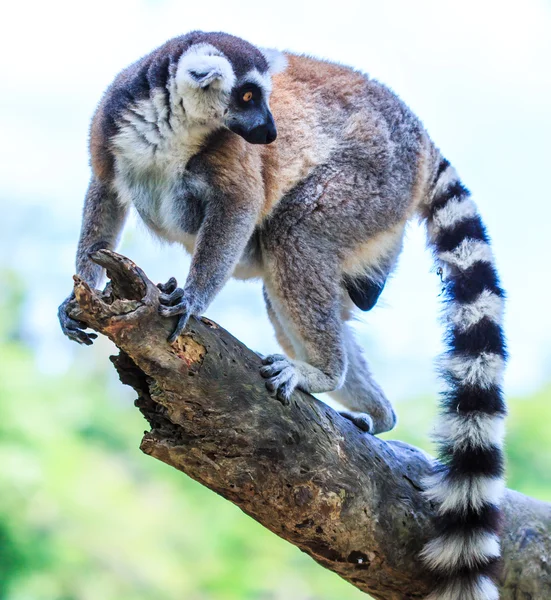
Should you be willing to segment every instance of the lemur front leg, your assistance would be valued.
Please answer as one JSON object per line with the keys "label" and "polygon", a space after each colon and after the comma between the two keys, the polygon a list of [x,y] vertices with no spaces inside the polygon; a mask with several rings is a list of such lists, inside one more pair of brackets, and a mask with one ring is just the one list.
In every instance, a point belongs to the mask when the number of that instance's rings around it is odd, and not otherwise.
{"label": "lemur front leg", "polygon": [[[127,208],[119,202],[117,195],[111,190],[109,185],[93,176],[90,182],[85,199],[82,224],[76,258],[76,273],[91,286],[95,287],[99,284],[103,272],[102,267],[92,262],[90,258],[91,253],[100,249],[113,249],[117,243],[127,212]],[[98,335],[85,332],[86,324],[70,318],[67,312],[68,304],[75,298],[72,292],[58,309],[58,316],[63,333],[74,341],[89,346]]]}
{"label": "lemur front leg", "polygon": [[189,273],[183,288],[179,288],[174,278],[159,286],[161,290],[159,313],[165,317],[179,316],[177,323],[168,340],[172,343],[185,328],[191,315],[198,316],[202,314],[231,275],[245,248],[254,230],[257,214],[256,210],[247,207],[231,206],[229,202],[211,202],[206,208],[205,217],[199,231]]}

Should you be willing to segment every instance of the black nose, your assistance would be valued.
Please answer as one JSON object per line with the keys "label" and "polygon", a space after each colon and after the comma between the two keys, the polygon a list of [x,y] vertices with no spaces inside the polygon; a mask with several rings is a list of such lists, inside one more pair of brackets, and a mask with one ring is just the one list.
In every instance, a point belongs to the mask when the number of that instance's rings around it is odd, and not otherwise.
{"label": "black nose", "polygon": [[276,139],[277,135],[276,129],[274,125],[270,123],[260,125],[248,131],[245,137],[246,141],[250,143],[257,144],[268,144],[272,142]]}
{"label": "black nose", "polygon": [[269,144],[276,140],[277,136],[277,131],[275,125],[267,126],[267,130],[266,143]]}

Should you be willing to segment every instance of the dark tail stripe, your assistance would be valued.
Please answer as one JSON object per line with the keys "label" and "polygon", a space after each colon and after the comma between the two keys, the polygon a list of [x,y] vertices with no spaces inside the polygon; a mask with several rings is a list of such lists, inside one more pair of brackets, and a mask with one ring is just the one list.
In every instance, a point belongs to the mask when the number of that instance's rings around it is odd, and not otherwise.
{"label": "dark tail stripe", "polygon": [[478,240],[489,244],[489,240],[484,226],[480,217],[477,216],[460,222],[452,229],[446,229],[439,234],[435,242],[436,247],[439,252],[452,251],[458,247],[465,239]]}
{"label": "dark tail stripe", "polygon": [[446,522],[442,524],[442,534],[448,534],[457,533],[465,529],[472,530],[482,529],[494,532],[498,532],[501,526],[501,513],[499,508],[493,504],[487,503],[478,511],[471,511],[464,513],[449,513],[446,517]]}
{"label": "dark tail stripe", "polygon": [[446,159],[442,159],[439,164],[438,168],[434,182],[435,184],[438,180],[438,179],[443,173],[450,165],[449,161]]}
{"label": "dark tail stripe", "polygon": [[465,271],[458,272],[453,278],[449,280],[447,290],[447,301],[465,304],[473,302],[484,290],[488,290],[500,297],[504,297],[504,293],[500,286],[500,282],[497,273],[492,265],[486,262],[480,262],[475,264]]}
{"label": "dark tail stripe", "polygon": [[481,389],[477,387],[459,387],[459,384],[450,376],[449,385],[451,389],[446,392],[442,399],[442,403],[446,412],[458,414],[467,417],[470,413],[477,412],[481,412],[486,414],[505,415],[506,409],[504,401],[502,397],[502,391],[499,386],[495,385],[485,389]]}
{"label": "dark tail stripe", "polygon": [[458,198],[467,197],[470,195],[469,190],[458,181],[455,181],[448,186],[443,193],[434,199],[429,209],[431,218],[433,218],[436,212],[445,205],[453,198]]}
{"label": "dark tail stripe", "polygon": [[[487,600],[489,596],[475,596],[472,592],[468,595],[467,590],[476,586],[477,581],[482,577],[488,577],[496,580],[500,573],[499,560],[494,558],[476,566],[475,569],[464,567],[460,567],[456,569],[452,580],[450,581],[448,573],[442,572],[435,572],[435,579],[439,581],[442,588],[442,594],[446,589],[450,587],[450,582],[453,586],[457,582],[464,595],[458,596],[453,596],[454,600],[473,599]],[[444,596],[447,600],[452,596]]]}
{"label": "dark tail stripe", "polygon": [[453,479],[475,476],[501,477],[503,474],[503,459],[501,449],[494,446],[487,448],[476,448],[472,446],[462,450],[459,450],[450,445],[442,444],[439,446],[440,452],[440,459],[445,462],[448,468],[448,476]]}
{"label": "dark tail stripe", "polygon": [[476,356],[483,352],[488,352],[500,355],[502,358],[506,358],[505,340],[501,326],[487,317],[485,317],[465,331],[454,328],[451,333],[448,340],[449,344],[453,348],[453,352],[472,356]]}

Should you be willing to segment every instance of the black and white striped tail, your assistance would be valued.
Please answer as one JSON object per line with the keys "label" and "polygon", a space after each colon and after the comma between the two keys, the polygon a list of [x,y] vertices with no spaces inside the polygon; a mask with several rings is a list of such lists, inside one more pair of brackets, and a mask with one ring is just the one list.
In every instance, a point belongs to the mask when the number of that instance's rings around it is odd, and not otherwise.
{"label": "black and white striped tail", "polygon": [[493,579],[500,556],[499,526],[500,516],[500,501],[504,490],[503,447],[505,408],[501,387],[506,355],[506,347],[502,327],[504,296],[495,267],[487,233],[468,190],[461,184],[455,170],[442,158],[428,203],[426,216],[429,239],[444,281],[446,295],[444,314],[448,329],[446,338],[448,349],[442,358],[442,370],[446,383],[436,435],[440,462],[426,483],[426,495],[438,505],[437,536],[424,547],[423,559],[434,574],[436,589],[427,600],[498,600],[499,594]]}

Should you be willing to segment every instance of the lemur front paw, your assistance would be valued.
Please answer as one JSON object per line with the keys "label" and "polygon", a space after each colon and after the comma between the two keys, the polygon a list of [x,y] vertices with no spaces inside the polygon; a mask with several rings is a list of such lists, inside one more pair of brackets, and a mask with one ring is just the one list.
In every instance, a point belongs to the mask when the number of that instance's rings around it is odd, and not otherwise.
{"label": "lemur front paw", "polygon": [[172,293],[177,287],[177,282],[176,278],[172,277],[165,283],[159,283],[157,284],[157,288],[161,291],[163,295]]}
{"label": "lemur front paw", "polygon": [[88,333],[84,330],[88,328],[86,324],[80,321],[71,318],[68,314],[69,303],[74,299],[74,292],[58,307],[58,316],[62,331],[68,338],[82,345],[92,345],[94,339],[98,337],[96,333]]}
{"label": "lemur front paw", "polygon": [[260,373],[266,380],[266,388],[271,392],[276,392],[276,397],[285,405],[289,404],[291,396],[299,381],[299,378],[296,366],[286,356],[279,354],[274,354],[263,358],[262,362],[264,366],[260,368]]}
{"label": "lemur front paw", "polygon": [[168,339],[169,343],[174,342],[183,331],[188,323],[190,316],[198,314],[198,310],[193,301],[186,297],[186,293],[183,288],[178,288],[176,279],[172,277],[164,284],[158,284],[157,286],[161,291],[159,298],[160,305],[158,310],[160,315],[164,317],[171,317],[179,315],[179,319],[175,328]]}

